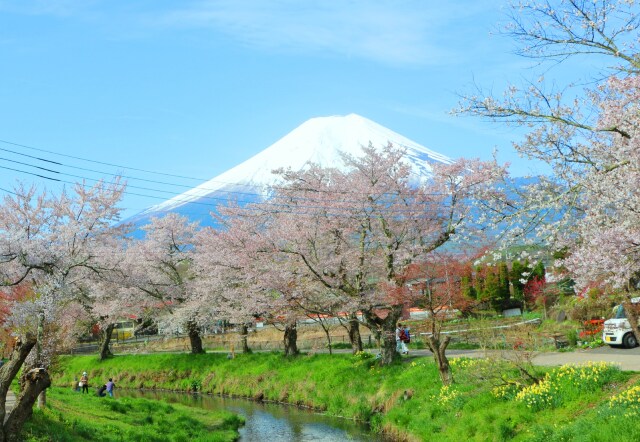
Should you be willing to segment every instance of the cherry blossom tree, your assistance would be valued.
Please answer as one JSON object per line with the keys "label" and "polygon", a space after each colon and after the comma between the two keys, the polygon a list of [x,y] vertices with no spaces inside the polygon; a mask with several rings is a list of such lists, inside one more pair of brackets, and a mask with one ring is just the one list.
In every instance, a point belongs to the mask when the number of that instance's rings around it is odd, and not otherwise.
{"label": "cherry blossom tree", "polygon": [[47,369],[66,328],[55,325],[65,314],[65,306],[75,302],[88,281],[113,271],[112,252],[115,241],[125,233],[125,226],[118,226],[120,210],[117,206],[124,186],[116,179],[112,184],[100,182],[93,186],[82,184],[75,185],[72,193],[64,192],[55,197],[20,185],[0,205],[0,289],[4,290],[28,282],[35,296],[11,305],[4,325],[10,328],[16,336],[16,343],[10,360],[0,370],[0,422],[4,422],[6,394],[12,381],[21,369],[21,390],[16,406],[9,415],[0,432],[0,441],[16,439],[24,422],[31,414],[31,409],[36,399],[51,384]]}
{"label": "cherry blossom tree", "polygon": [[394,296],[388,286],[403,287],[406,283],[406,269],[446,243],[465,241],[478,227],[473,223],[483,212],[481,206],[472,203],[497,197],[492,183],[505,172],[494,163],[461,160],[452,164],[432,166],[432,177],[426,181],[412,175],[410,167],[403,159],[404,152],[389,146],[379,150],[371,146],[363,148],[362,157],[344,157],[346,170],[326,169],[312,165],[303,172],[279,171],[285,182],[264,202],[237,209],[246,212],[242,221],[248,223],[242,233],[233,231],[250,250],[251,255],[238,246],[236,251],[261,263],[252,265],[260,271],[253,278],[265,293],[271,293],[273,302],[280,303],[275,314],[282,315],[285,310],[297,315],[313,310],[319,313],[334,313],[337,308],[355,315],[357,311],[361,311],[366,325],[383,336],[383,364],[391,363],[397,356],[395,349],[395,325],[408,298]]}
{"label": "cherry blossom tree", "polygon": [[443,385],[449,385],[454,381],[446,351],[451,339],[451,335],[443,333],[443,325],[457,315],[462,314],[474,304],[473,300],[468,297],[468,285],[473,261],[482,255],[482,249],[475,250],[473,255],[469,255],[469,250],[451,250],[435,250],[429,253],[422,261],[414,263],[406,269],[405,278],[407,282],[403,287],[388,287],[391,291],[410,293],[410,298],[415,299],[416,304],[423,308],[428,314],[426,321],[428,328],[428,333],[425,340],[428,347],[432,353]]}
{"label": "cherry blossom tree", "polygon": [[293,277],[287,262],[277,257],[274,252],[273,236],[269,232],[274,220],[271,214],[252,206],[242,208],[232,203],[227,207],[219,207],[219,214],[213,214],[221,227],[217,229],[205,228],[197,236],[194,258],[194,269],[199,273],[196,285],[200,303],[215,309],[217,315],[241,326],[243,341],[243,351],[249,351],[246,341],[246,325],[259,317],[274,325],[283,327],[285,355],[296,355],[298,351],[296,342],[297,336],[296,326],[298,317],[295,299],[302,299],[299,282]]}
{"label": "cherry blossom tree", "polygon": [[[507,32],[521,43],[521,53],[544,63],[548,61],[567,63],[574,59],[587,60],[594,66],[603,66],[594,73],[599,77],[581,86],[578,77],[565,88],[553,90],[543,78],[522,88],[511,85],[502,99],[486,94],[468,95],[462,105],[462,111],[530,129],[524,140],[514,145],[522,155],[547,162],[552,167],[552,176],[531,187],[519,208],[513,212],[518,220],[510,231],[526,238],[526,226],[536,233],[538,239],[553,250],[567,249],[567,257],[557,263],[565,267],[581,288],[595,284],[630,291],[636,290],[640,268],[637,239],[639,231],[637,185],[640,174],[638,152],[640,57],[637,44],[640,15],[635,1],[610,0],[590,1],[567,0],[556,2],[537,1],[517,3]],[[632,308],[628,309],[630,321],[638,323]]]}
{"label": "cherry blossom tree", "polygon": [[194,308],[195,304],[188,302],[194,294],[192,285],[195,277],[192,262],[195,235],[198,229],[198,223],[190,223],[186,217],[173,213],[169,213],[162,217],[155,217],[143,228],[145,235],[144,239],[134,242],[126,251],[126,277],[123,281],[127,288],[141,295],[137,300],[138,307],[154,310],[156,317],[160,317],[179,328],[184,328],[189,336],[191,353],[204,353],[197,312]]}

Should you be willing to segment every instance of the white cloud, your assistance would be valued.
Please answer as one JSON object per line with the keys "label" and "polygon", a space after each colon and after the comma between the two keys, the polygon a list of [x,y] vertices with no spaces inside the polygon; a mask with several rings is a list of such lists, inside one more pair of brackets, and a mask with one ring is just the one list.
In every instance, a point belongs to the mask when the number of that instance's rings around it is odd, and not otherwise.
{"label": "white cloud", "polygon": [[154,18],[155,25],[189,27],[206,27],[225,34],[245,44],[266,49],[291,52],[326,52],[391,64],[442,64],[453,60],[456,56],[448,46],[452,32],[466,32],[459,22],[480,11],[487,0],[460,2],[456,5],[442,6],[439,2],[378,0],[374,2],[366,0],[315,1],[283,0],[262,1],[258,0],[209,0],[191,4],[185,8],[164,13]]}
{"label": "white cloud", "polygon": [[488,30],[478,28],[478,16],[494,13],[497,9],[495,0],[458,0],[446,3],[423,0],[196,0],[177,2],[158,1],[142,2],[111,2],[100,0],[0,0],[0,11],[31,15],[45,15],[78,19],[111,30],[120,38],[133,35],[140,36],[152,29],[207,29],[230,37],[240,43],[267,51],[316,55],[323,53],[378,62],[391,65],[432,65],[454,64],[470,53],[469,39],[476,40],[475,34],[484,39]]}

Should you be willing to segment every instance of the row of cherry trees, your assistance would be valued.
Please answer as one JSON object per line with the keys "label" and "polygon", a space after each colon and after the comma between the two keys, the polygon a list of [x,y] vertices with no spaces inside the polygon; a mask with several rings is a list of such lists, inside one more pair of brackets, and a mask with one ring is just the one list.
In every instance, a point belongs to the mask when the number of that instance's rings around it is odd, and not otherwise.
{"label": "row of cherry trees", "polygon": [[[362,350],[357,313],[361,312],[364,324],[383,341],[382,361],[389,364],[395,357],[395,325],[401,314],[403,304],[424,292],[403,290],[413,281],[408,270],[417,264],[427,266],[431,256],[449,243],[465,244],[481,235],[480,218],[487,214],[477,202],[498,199],[494,184],[506,172],[495,163],[461,160],[451,164],[433,164],[431,179],[420,182],[403,159],[403,152],[390,146],[377,150],[368,145],[360,158],[344,157],[346,169],[330,169],[313,166],[302,172],[279,170],[283,183],[266,202],[242,207],[225,207],[215,216],[222,229],[204,229],[200,234],[194,256],[194,264],[204,288],[199,291],[205,296],[212,296],[215,305],[229,304],[230,290],[238,319],[265,314],[274,322],[280,322],[285,330],[285,352],[295,354],[296,320],[303,314],[331,314],[347,312],[349,333],[354,351]],[[212,292],[210,287],[218,287],[220,292]]]}
{"label": "row of cherry trees", "polygon": [[259,316],[283,327],[286,355],[296,354],[296,321],[306,314],[331,314],[346,312],[354,350],[362,350],[357,312],[361,312],[364,323],[383,341],[383,363],[390,363],[396,357],[394,327],[406,301],[425,294],[413,284],[415,269],[428,267],[433,254],[449,243],[461,243],[480,237],[479,220],[483,213],[476,201],[497,198],[493,184],[505,171],[494,163],[463,160],[450,164],[433,164],[432,179],[419,181],[403,158],[403,152],[390,146],[378,149],[368,146],[359,158],[345,157],[341,169],[324,169],[313,165],[304,172],[278,171],[283,181],[264,202],[241,206],[230,204],[213,214],[220,228],[201,228],[176,214],[154,219],[144,229],[144,240],[131,237],[129,226],[118,224],[120,200],[124,187],[119,183],[88,186],[81,184],[57,197],[20,187],[0,204],[0,275],[6,302],[11,301],[3,324],[17,337],[11,362],[0,368],[0,412],[10,383],[23,363],[22,391],[16,408],[4,428],[4,439],[10,438],[14,427],[27,418],[34,400],[50,383],[47,369],[58,348],[84,332],[89,325],[99,323],[103,334],[102,358],[108,356],[108,343],[115,321],[126,315],[164,317],[188,330],[194,354],[202,351],[199,327],[219,318],[244,325]]}

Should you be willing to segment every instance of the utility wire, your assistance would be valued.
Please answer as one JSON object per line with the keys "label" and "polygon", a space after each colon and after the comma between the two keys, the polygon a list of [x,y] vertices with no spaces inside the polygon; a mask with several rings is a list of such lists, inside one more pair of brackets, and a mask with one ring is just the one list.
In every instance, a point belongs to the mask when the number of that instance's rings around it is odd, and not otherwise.
{"label": "utility wire", "polygon": [[111,163],[88,159],[71,155],[59,153],[22,144],[12,142],[4,140],[0,140],[0,143],[21,147],[32,150],[74,159],[87,162],[125,169],[158,175],[167,176],[198,181],[207,181],[204,179],[184,176],[153,171],[137,168],[119,165]]}
{"label": "utility wire", "polygon": [[[128,188],[162,193],[170,195],[174,201],[178,202],[214,206],[213,204],[200,203],[196,201],[183,199],[177,199],[174,197],[182,195],[175,192],[160,189],[131,185],[127,185]],[[18,161],[0,157],[0,159],[9,162],[16,163],[55,173],[61,176],[65,176],[95,182],[101,181],[98,179],[61,172],[46,168]],[[3,168],[40,177],[54,181],[57,181],[69,184],[76,184],[72,182],[16,169],[0,166]],[[196,197],[199,199],[205,199],[217,201],[227,202],[228,198],[204,195]],[[277,207],[282,207],[291,208],[290,204],[277,203],[273,202],[264,201],[261,203]],[[139,194],[125,191],[126,194],[154,198],[166,201],[168,198],[155,196]],[[312,206],[303,204],[295,206],[307,209],[324,209],[324,206]],[[294,196],[294,200],[298,199],[317,203],[317,199],[300,197],[296,198]],[[248,204],[256,201],[237,200],[239,203]],[[394,213],[405,212],[414,212],[410,210],[395,210]],[[421,201],[420,204],[432,204],[435,202],[429,201]],[[344,203],[357,203],[357,201],[341,201]],[[263,195],[249,194],[253,196],[261,197]]]}
{"label": "utility wire", "polygon": [[[361,210],[350,210],[348,209],[341,213],[329,212],[306,212],[294,209],[300,208],[305,209],[311,208],[307,206],[297,206],[293,207],[288,205],[279,204],[289,210],[265,210],[264,208],[251,206],[251,202],[243,202],[250,205],[236,207],[239,210],[257,212],[290,214],[298,216],[303,216],[314,217],[318,216],[343,217],[347,218],[355,215]],[[74,185],[78,184],[86,188],[92,187],[86,184],[78,183],[65,180],[49,178],[33,173],[10,168],[4,166],[0,166],[2,168],[16,171],[45,178],[51,180],[67,184]],[[214,209],[219,206],[215,204],[188,200],[175,200],[185,204],[191,204],[210,207]],[[166,201],[164,197],[142,194],[133,192],[123,191],[123,194],[163,200]],[[415,215],[411,218],[418,219],[430,219],[434,217],[428,216]],[[387,212],[384,210],[376,210],[370,212],[377,214]],[[398,211],[390,210],[389,213],[402,213],[402,211]],[[262,202],[260,204],[278,205],[274,203]],[[0,189],[8,192],[17,196],[18,194],[4,189]],[[331,208],[337,210],[344,210],[339,208]],[[93,181],[98,181],[100,180],[87,179]],[[229,201],[225,199],[217,198],[225,201]],[[324,207],[318,207],[323,211]]]}
{"label": "utility wire", "polygon": [[[213,183],[259,189],[273,190],[276,191],[285,189],[285,186],[262,185],[258,184],[238,183],[189,177],[171,174],[124,166],[55,152],[8,141],[0,139],[0,143],[21,147],[51,154],[93,163],[114,167],[159,175]],[[34,156],[4,148],[0,148],[3,151],[59,165],[65,167],[106,175],[117,175],[127,179],[143,181],[152,183],[191,189],[195,187],[188,185],[147,179],[118,173],[113,173],[69,165],[43,158]],[[243,192],[235,190],[229,190],[200,187],[201,190],[207,190],[232,194],[262,197],[263,192]],[[358,195],[363,195],[363,193],[345,191],[342,193],[350,193]],[[298,197],[294,199],[304,200],[306,197]],[[326,192],[319,189],[318,192]]]}
{"label": "utility wire", "polygon": [[[64,167],[80,170],[87,172],[96,173],[104,175],[117,175],[113,173],[77,166],[73,166],[37,157],[12,150],[3,148],[0,148],[0,150],[14,154],[52,163]],[[141,178],[129,175],[116,174],[121,177],[130,180],[134,180],[164,185],[179,187],[189,189],[193,189],[194,185],[189,185]],[[257,193],[243,192],[209,188],[200,188],[204,190],[218,191],[228,193],[241,194],[251,196],[262,196]],[[231,184],[240,186],[261,187],[257,185],[255,185],[232,183],[224,183],[227,184]],[[8,161],[19,162],[17,161],[4,158],[0,158]],[[39,166],[32,165],[32,167],[37,167]],[[61,173],[56,171],[55,171],[55,173]]]}
{"label": "utility wire", "polygon": [[11,170],[16,172],[23,173],[39,177],[45,179],[53,181],[57,181],[60,182],[61,180],[53,178],[38,174],[21,170],[4,166],[0,166],[0,168],[8,170]]}
{"label": "utility wire", "polygon": [[3,191],[7,193],[12,194],[16,196],[21,196],[19,195],[15,192],[5,189],[1,187],[0,186],[0,191]]}
{"label": "utility wire", "polygon": [[9,159],[2,157],[0,157],[0,161],[1,160],[18,164],[24,165],[26,166],[35,168],[49,172],[59,174],[60,172],[50,169],[38,166],[33,165],[31,164]]}

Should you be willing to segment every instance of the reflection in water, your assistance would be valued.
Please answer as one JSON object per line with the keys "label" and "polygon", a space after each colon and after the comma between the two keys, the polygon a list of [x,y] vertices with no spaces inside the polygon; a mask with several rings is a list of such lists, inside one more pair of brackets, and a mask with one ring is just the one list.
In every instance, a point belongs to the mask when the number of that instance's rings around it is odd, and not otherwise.
{"label": "reflection in water", "polygon": [[225,409],[234,413],[244,416],[246,420],[245,426],[240,429],[240,442],[306,442],[311,441],[326,442],[349,441],[383,441],[378,435],[370,433],[366,426],[347,420],[325,416],[294,407],[275,404],[269,404],[259,403],[247,400],[204,395],[192,395],[184,393],[131,390],[119,390],[119,396],[139,397],[171,403],[177,403],[212,410]]}

